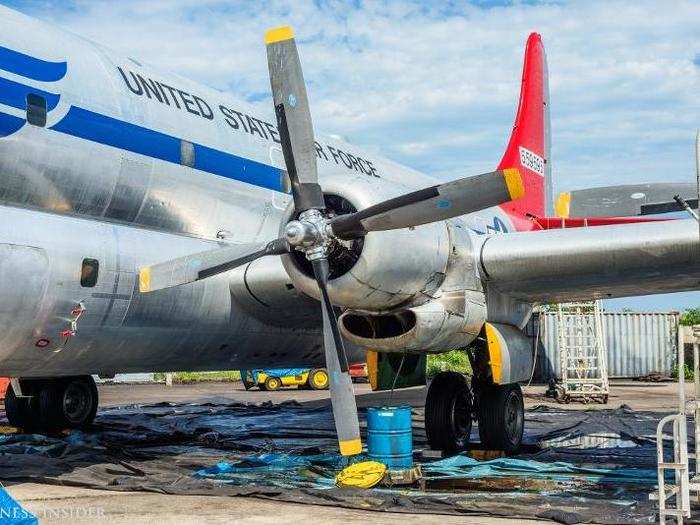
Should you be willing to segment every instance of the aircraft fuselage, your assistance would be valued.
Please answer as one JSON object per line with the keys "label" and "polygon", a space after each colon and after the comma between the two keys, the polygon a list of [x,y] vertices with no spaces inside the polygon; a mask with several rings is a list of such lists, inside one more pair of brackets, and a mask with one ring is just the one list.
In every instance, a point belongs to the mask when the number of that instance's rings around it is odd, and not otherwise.
{"label": "aircraft fuselage", "polygon": [[[231,282],[242,277],[234,271],[206,281],[147,296],[138,294],[136,280],[139,267],[230,243],[265,241],[276,237],[289,202],[280,144],[273,117],[256,115],[250,106],[223,93],[152,68],[3,7],[0,38],[0,249],[0,292],[4,298],[0,322],[6,328],[0,335],[0,375],[33,376],[191,369],[232,369],[240,366],[318,364],[323,362],[319,331],[303,319],[316,320],[317,306],[299,303],[294,324],[252,316],[240,303],[259,300],[231,290]],[[317,136],[319,178],[380,179],[399,193],[435,183],[432,178],[329,137]],[[512,230],[511,218],[497,208],[474,217],[474,230]],[[98,261],[97,280],[92,287],[80,285],[86,261]]]}

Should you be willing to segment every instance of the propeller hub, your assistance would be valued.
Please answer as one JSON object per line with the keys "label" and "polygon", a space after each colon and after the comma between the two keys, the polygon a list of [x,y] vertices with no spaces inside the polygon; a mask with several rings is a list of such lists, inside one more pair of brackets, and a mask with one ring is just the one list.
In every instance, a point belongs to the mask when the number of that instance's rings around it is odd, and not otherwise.
{"label": "propeller hub", "polygon": [[331,237],[328,226],[328,221],[320,211],[316,209],[310,209],[301,213],[298,220],[292,221],[287,224],[285,228],[285,236],[289,244],[306,255],[308,260],[313,260],[326,257],[331,240]]}
{"label": "propeller hub", "polygon": [[296,248],[303,247],[310,247],[317,243],[318,239],[318,233],[315,227],[312,223],[295,220],[288,223],[285,228],[285,236],[290,245]]}

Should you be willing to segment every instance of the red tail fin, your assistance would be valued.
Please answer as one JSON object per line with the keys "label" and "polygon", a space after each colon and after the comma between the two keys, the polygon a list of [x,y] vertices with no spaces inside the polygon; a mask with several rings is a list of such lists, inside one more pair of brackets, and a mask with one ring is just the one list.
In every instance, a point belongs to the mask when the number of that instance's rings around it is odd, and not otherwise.
{"label": "red tail fin", "polygon": [[551,184],[549,156],[549,96],[546,58],[540,35],[536,33],[531,33],[526,45],[519,104],[512,133],[506,150],[498,168],[502,169],[516,167],[521,169],[526,195],[520,199],[502,205],[503,209],[516,220],[530,214],[537,216],[545,216],[551,197]]}

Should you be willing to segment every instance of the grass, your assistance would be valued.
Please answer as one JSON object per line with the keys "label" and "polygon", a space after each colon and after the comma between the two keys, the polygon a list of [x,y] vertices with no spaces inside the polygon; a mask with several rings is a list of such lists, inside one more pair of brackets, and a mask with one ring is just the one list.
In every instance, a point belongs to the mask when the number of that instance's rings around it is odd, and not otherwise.
{"label": "grass", "polygon": [[459,350],[455,350],[441,354],[428,355],[427,360],[427,377],[433,377],[438,373],[442,371],[454,371],[467,374],[471,374],[472,370],[465,351]]}
{"label": "grass", "polygon": [[[694,381],[694,373],[692,369],[688,364],[684,364],[684,379],[687,381]],[[672,369],[672,373],[671,375],[673,379],[678,379],[679,375],[679,369],[678,364],[674,364]]]}
{"label": "grass", "polygon": [[[209,381],[216,382],[235,382],[241,379],[239,370],[233,371],[198,372],[177,372],[173,373],[173,383],[186,383],[205,382]],[[154,377],[157,382],[165,382],[165,373],[155,373]]]}
{"label": "grass", "polygon": [[[433,377],[438,373],[442,371],[454,371],[467,374],[472,372],[465,350],[454,350],[449,352],[441,354],[428,355],[427,360],[427,377]],[[237,371],[195,372],[175,372],[173,376],[173,382],[181,384],[212,381],[213,382],[233,382],[240,381],[240,373]],[[154,373],[156,382],[165,382],[165,373]]]}

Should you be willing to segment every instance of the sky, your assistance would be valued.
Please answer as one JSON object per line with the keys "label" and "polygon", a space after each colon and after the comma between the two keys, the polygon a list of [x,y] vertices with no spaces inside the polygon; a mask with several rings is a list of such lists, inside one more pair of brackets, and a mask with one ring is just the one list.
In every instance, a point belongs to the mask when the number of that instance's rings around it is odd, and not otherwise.
{"label": "sky", "polygon": [[[271,101],[263,36],[267,28],[289,24],[295,28],[316,130],[334,134],[392,159],[447,180],[491,170],[497,164],[506,145],[517,104],[524,43],[530,31],[540,32],[547,52],[550,77],[552,132],[552,164],[555,192],[595,186],[641,182],[695,181],[694,139],[700,120],[700,1],[476,1],[470,2],[344,1],[119,0],[0,0],[6,5],[58,25],[138,59],[237,95],[269,114]],[[610,301],[608,307],[641,310],[668,310],[700,305],[700,292]]]}

